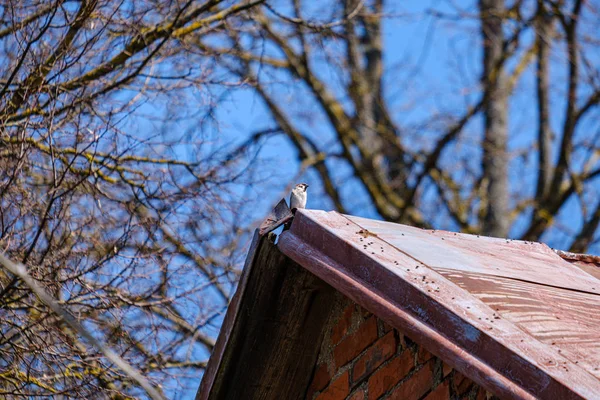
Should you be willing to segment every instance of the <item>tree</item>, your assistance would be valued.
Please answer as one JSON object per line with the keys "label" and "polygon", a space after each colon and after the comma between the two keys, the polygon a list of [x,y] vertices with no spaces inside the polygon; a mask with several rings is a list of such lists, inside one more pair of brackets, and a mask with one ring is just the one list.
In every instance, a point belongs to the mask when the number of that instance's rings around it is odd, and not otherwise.
{"label": "tree", "polygon": [[[211,325],[225,310],[238,272],[233,270],[239,254],[234,251],[245,230],[225,215],[238,204],[231,195],[236,185],[248,183],[244,171],[249,163],[245,149],[212,148],[203,130],[192,127],[212,112],[217,94],[227,90],[214,74],[210,61],[192,43],[199,38],[208,39],[220,30],[234,28],[241,15],[262,1],[147,1],[59,0],[51,2],[3,0],[0,15],[3,67],[0,76],[0,245],[7,256],[27,267],[29,273],[87,328],[163,389],[186,387],[186,376],[202,369],[215,341]],[[114,399],[142,395],[136,383],[95,350],[90,348],[19,279],[4,269],[0,274],[0,396],[42,396],[97,397],[98,393]],[[197,107],[193,115],[182,103]]]}
{"label": "tree", "polygon": [[[0,36],[6,66],[0,76],[0,183],[0,244],[9,257],[26,265],[31,275],[60,301],[64,308],[156,384],[188,385],[193,388],[212,348],[218,324],[239,273],[240,253],[259,212],[243,209],[279,199],[266,192],[254,203],[243,190],[256,184],[250,166],[266,157],[260,145],[281,137],[294,149],[298,169],[320,182],[323,196],[335,210],[419,226],[543,241],[578,252],[594,248],[600,219],[597,115],[600,98],[597,19],[598,5],[578,0],[490,0],[432,3],[436,8],[416,7],[422,4],[376,0],[125,1],[61,0],[50,4],[8,1],[3,2]],[[134,382],[89,348],[18,279],[7,272],[1,276],[1,392],[4,396],[67,394],[83,398],[101,392],[116,398],[142,395]],[[226,121],[219,112],[224,98],[250,92],[259,99],[267,115],[232,146],[214,147],[208,131]],[[276,173],[275,165],[263,164],[265,174]],[[418,27],[419,35],[408,36],[408,27]],[[318,189],[311,185],[311,205]]]}
{"label": "tree", "polygon": [[[503,0],[436,4],[437,8],[402,14],[397,2],[345,0],[315,4],[295,0],[254,8],[251,26],[243,32],[224,32],[231,45],[230,49],[201,40],[200,49],[211,52],[230,72],[250,82],[273,118],[274,125],[294,146],[300,163],[316,173],[329,200],[337,210],[372,213],[386,220],[426,227],[445,227],[466,232],[546,241],[577,251],[585,251],[594,241],[600,217],[597,198],[598,152],[597,127],[593,122],[600,96],[598,61],[597,5],[582,1],[516,1],[505,4]],[[384,55],[394,52],[398,43],[384,46],[384,26],[400,18],[408,24],[415,18],[429,18],[430,28],[421,40],[423,45],[412,64],[407,60],[398,66],[387,66]],[[467,42],[462,52],[454,51],[448,57],[456,69],[436,68],[450,83],[437,87],[427,86],[422,54],[435,46],[431,37],[435,28],[445,30],[436,39],[454,47],[458,41]],[[358,194],[368,197],[360,210],[354,206]],[[516,120],[524,118],[532,122],[516,127]],[[414,88],[427,87],[422,94]],[[575,199],[579,200],[579,207],[572,206]]]}

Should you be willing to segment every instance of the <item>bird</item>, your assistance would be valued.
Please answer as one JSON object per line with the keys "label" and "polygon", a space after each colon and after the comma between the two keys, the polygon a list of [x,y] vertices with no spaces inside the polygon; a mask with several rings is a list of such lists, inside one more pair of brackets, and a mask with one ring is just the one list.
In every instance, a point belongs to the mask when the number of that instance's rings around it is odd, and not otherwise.
{"label": "bird", "polygon": [[292,190],[290,196],[290,208],[293,214],[298,209],[304,209],[306,205],[307,201],[307,190],[309,185],[305,183],[300,183],[295,186]]}

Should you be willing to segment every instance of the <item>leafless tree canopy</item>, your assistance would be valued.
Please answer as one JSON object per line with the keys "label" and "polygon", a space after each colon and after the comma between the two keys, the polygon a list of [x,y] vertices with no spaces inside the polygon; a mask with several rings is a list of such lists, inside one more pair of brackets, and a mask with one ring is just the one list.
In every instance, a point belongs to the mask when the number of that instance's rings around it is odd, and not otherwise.
{"label": "leafless tree canopy", "polygon": [[[244,235],[226,216],[237,206],[233,191],[242,181],[247,162],[244,149],[229,152],[211,145],[200,127],[192,129],[189,121],[201,122],[216,104],[214,88],[222,83],[214,73],[213,63],[193,43],[200,38],[207,39],[227,26],[235,28],[238,18],[257,2],[228,1],[11,1],[1,1],[0,38],[3,67],[0,74],[0,246],[8,257],[27,266],[30,274],[57,298],[77,319],[159,386],[194,386],[214,343],[214,330],[206,329],[225,310],[235,278],[237,239]],[[4,270],[0,274],[0,397],[63,394],[78,398],[95,398],[99,393],[116,398],[142,394],[131,379],[86,345],[31,293],[27,286]],[[182,379],[191,375],[194,379],[191,383]]]}
{"label": "leafless tree canopy", "polygon": [[[0,245],[8,257],[27,266],[30,274],[59,300],[70,313],[169,395],[195,386],[214,343],[215,329],[230,297],[250,221],[239,218],[241,188],[248,187],[253,145],[280,135],[295,151],[293,162],[320,182],[323,196],[337,211],[374,215],[390,221],[532,240],[551,239],[570,251],[586,251],[597,242],[600,207],[598,202],[600,69],[599,4],[591,0],[486,0],[434,2],[418,11],[392,0],[213,0],[33,1],[0,0],[0,47],[4,67],[0,71]],[[142,395],[139,387],[62,323],[18,278],[0,271],[0,396],[65,394],[85,398],[100,392],[115,398]],[[221,95],[241,92],[253,94],[268,117],[235,148],[214,146],[207,125],[218,123]],[[408,25],[422,25],[423,36],[390,39],[390,31]],[[399,54],[410,40],[422,43],[417,54]],[[450,48],[444,56],[430,53],[440,50],[442,41]]]}
{"label": "leafless tree canopy", "polygon": [[[296,149],[300,163],[316,173],[330,202],[340,211],[371,209],[384,219],[421,226],[444,226],[474,233],[539,240],[554,232],[563,247],[583,252],[593,243],[600,218],[598,203],[598,127],[597,123],[600,88],[598,17],[600,5],[595,1],[493,0],[436,3],[416,14],[398,2],[349,0],[314,3],[292,0],[281,3],[269,3],[253,11],[252,29],[242,32],[227,32],[231,46],[224,48],[202,40],[202,45],[234,73],[252,83],[281,132]],[[429,26],[422,37],[396,37],[397,43],[384,43],[385,31],[417,21]],[[425,47],[393,64],[385,62],[385,56],[406,47],[404,41],[417,40]],[[426,81],[437,76],[422,72],[424,59],[452,81],[435,87]],[[450,45],[450,56],[423,55]],[[362,195],[369,200],[357,204]]]}

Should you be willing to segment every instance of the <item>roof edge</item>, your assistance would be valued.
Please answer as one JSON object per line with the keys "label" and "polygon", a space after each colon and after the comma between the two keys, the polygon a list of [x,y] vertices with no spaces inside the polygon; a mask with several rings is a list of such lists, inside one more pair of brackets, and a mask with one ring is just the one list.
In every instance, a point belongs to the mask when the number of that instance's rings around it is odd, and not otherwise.
{"label": "roof edge", "polygon": [[[417,340],[432,352],[487,389],[504,398],[519,399],[552,398],[556,395],[566,399],[585,397],[600,390],[600,384],[593,376],[537,340],[531,341],[530,336],[508,320],[496,318],[491,308],[426,265],[367,231],[353,221],[338,213],[313,210],[299,210],[290,231],[282,232],[277,245],[283,253],[334,287],[342,293],[398,329]],[[377,247],[381,246],[381,253],[363,251],[360,237],[376,242]],[[556,367],[558,363],[580,373],[575,381],[567,383],[567,373]],[[544,364],[530,354],[547,353],[549,350],[556,363]],[[437,291],[433,288],[426,285],[434,280]],[[352,260],[343,265],[339,260]],[[415,271],[415,262],[422,268]]]}
{"label": "roof edge", "polygon": [[255,236],[247,258],[241,281],[229,307],[214,350],[196,396],[196,400],[253,398],[278,399],[298,399],[303,397],[310,384],[310,379],[318,357],[325,329],[333,308],[321,306],[332,303],[337,292],[322,280],[281,252],[274,242],[274,235],[260,236],[260,230]]}
{"label": "roof edge", "polygon": [[405,332],[409,335],[420,339],[420,343],[429,349],[436,349],[435,353],[452,364],[476,382],[496,394],[508,399],[535,400],[534,396],[476,357],[467,352],[445,337],[439,332],[380,296],[375,294],[359,282],[343,272],[344,268],[336,262],[313,248],[291,232],[285,232],[280,239],[278,246],[283,253],[308,270],[331,285],[346,296],[384,320],[392,326]]}
{"label": "roof edge", "polygon": [[569,261],[578,261],[590,263],[600,264],[600,256],[590,254],[582,253],[577,253],[565,251],[557,249],[552,250],[562,258]]}
{"label": "roof edge", "polygon": [[255,258],[263,238],[259,233],[259,229],[255,229],[253,236],[248,252],[237,289],[229,304],[216,342],[200,383],[196,396],[196,400],[207,399],[212,390],[222,358],[226,349],[227,344],[232,333],[241,303],[248,281]]}

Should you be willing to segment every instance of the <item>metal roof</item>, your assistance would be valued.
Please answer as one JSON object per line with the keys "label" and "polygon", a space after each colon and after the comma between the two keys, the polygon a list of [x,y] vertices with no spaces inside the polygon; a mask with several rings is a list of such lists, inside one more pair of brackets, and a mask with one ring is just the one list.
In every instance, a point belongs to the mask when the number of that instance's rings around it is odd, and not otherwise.
{"label": "metal roof", "polygon": [[423,230],[412,227],[315,210],[298,210],[290,230],[281,234],[277,245],[283,253],[358,303],[423,345],[472,379],[501,397],[520,399],[546,398],[551,399],[600,398],[600,273],[596,264],[579,261],[567,262],[545,244],[492,238],[442,231]]}

